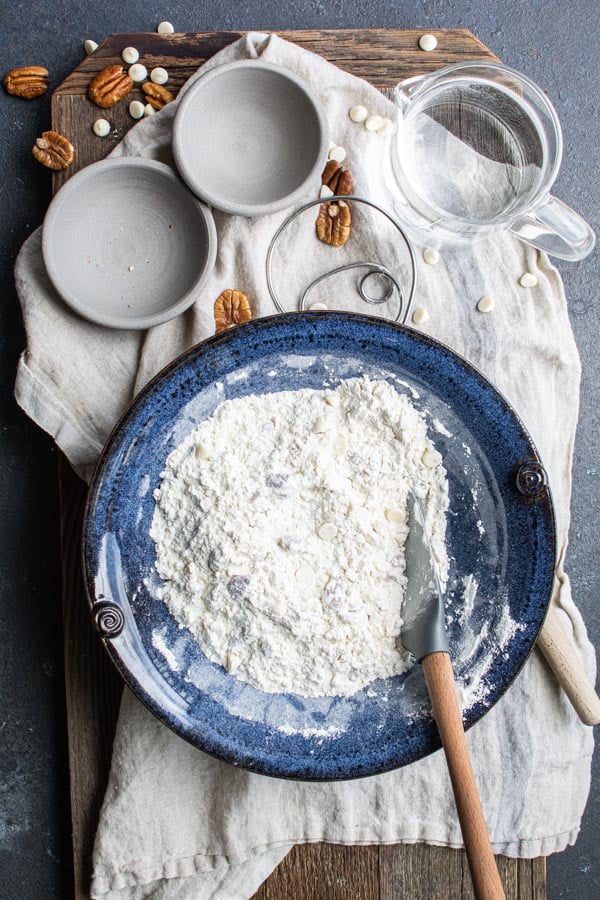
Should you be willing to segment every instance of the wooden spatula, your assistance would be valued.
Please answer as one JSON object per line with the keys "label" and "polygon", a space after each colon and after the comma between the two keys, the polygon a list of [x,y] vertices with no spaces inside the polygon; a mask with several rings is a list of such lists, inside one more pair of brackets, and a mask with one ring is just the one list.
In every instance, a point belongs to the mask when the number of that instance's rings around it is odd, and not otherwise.
{"label": "wooden spatula", "polygon": [[406,572],[408,580],[403,615],[402,643],[422,665],[434,715],[445,753],[475,893],[477,900],[502,900],[505,896],[490,842],[467,746],[459,707],[447,640],[442,598],[436,569],[424,523],[423,512],[415,495],[411,492],[408,503],[408,517],[409,533],[406,544]]}

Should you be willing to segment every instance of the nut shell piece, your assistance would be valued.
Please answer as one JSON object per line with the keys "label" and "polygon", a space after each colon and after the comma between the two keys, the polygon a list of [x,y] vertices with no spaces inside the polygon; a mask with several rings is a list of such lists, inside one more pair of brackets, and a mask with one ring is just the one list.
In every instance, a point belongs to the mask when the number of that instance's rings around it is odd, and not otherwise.
{"label": "nut shell piece", "polygon": [[105,68],[94,77],[88,87],[88,98],[101,108],[112,108],[129,93],[133,86],[133,80],[123,70],[122,65],[112,65]]}
{"label": "nut shell piece", "polygon": [[147,102],[156,110],[160,110],[167,104],[174,100],[174,95],[165,87],[150,81],[142,84],[142,90],[146,96]]}
{"label": "nut shell piece", "polygon": [[252,312],[248,298],[240,291],[232,289],[226,289],[219,296],[215,302],[214,307],[214,314],[216,329],[216,333],[220,333],[236,325],[248,322],[252,317]]}
{"label": "nut shell piece", "polygon": [[52,130],[43,132],[41,137],[37,138],[34,146],[32,150],[33,155],[37,161],[48,168],[56,171],[65,169],[72,163],[74,156],[74,150],[73,146],[67,138]]}
{"label": "nut shell piece", "polygon": [[48,87],[48,70],[40,66],[25,66],[11,70],[4,76],[3,84],[7,93],[26,99],[32,99],[40,96],[44,94]]}

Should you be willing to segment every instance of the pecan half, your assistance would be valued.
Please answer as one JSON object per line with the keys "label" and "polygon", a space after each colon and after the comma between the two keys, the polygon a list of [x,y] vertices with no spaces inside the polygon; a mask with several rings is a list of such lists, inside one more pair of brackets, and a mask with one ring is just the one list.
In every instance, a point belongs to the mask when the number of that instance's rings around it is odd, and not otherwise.
{"label": "pecan half", "polygon": [[336,202],[328,202],[321,204],[316,224],[317,236],[321,241],[334,247],[342,247],[350,237],[351,229],[351,212],[347,203],[341,200]]}
{"label": "pecan half", "polygon": [[101,108],[111,108],[127,95],[133,86],[133,80],[123,71],[123,67],[119,65],[112,65],[105,68],[94,77],[88,87],[88,98]]}
{"label": "pecan half", "polygon": [[227,289],[220,294],[214,305],[214,315],[216,327],[216,333],[222,332],[236,325],[244,323],[248,321],[252,318],[252,312],[248,298],[241,292],[237,290]]}
{"label": "pecan half", "polygon": [[160,110],[167,104],[174,100],[174,95],[164,86],[149,81],[142,84],[142,90],[146,97],[147,102],[156,110]]}
{"label": "pecan half", "polygon": [[41,137],[37,138],[32,151],[34,158],[43,165],[53,170],[58,170],[65,169],[72,163],[74,156],[74,150],[73,146],[67,138],[52,130],[43,132]]}
{"label": "pecan half", "polygon": [[348,195],[352,193],[353,185],[353,177],[350,169],[344,169],[336,160],[329,160],[326,165],[322,175],[322,184],[328,186],[335,195]]}
{"label": "pecan half", "polygon": [[3,84],[7,93],[26,99],[31,99],[40,96],[46,92],[48,85],[48,70],[40,66],[24,66],[12,70],[7,73],[3,80]]}

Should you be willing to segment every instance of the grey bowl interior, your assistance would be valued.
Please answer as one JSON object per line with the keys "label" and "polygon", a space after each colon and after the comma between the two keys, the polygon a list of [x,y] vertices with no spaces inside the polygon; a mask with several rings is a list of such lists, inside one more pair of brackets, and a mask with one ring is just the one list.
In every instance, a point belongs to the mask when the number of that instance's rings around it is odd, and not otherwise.
{"label": "grey bowl interior", "polygon": [[44,220],[43,243],[44,260],[52,282],[65,301],[83,316],[99,324],[123,328],[149,327],[180,313],[193,302],[213,266],[216,252],[216,233],[211,213],[192,195],[169,167],[154,161],[128,158],[102,161],[86,168],[71,178],[55,197]]}
{"label": "grey bowl interior", "polygon": [[183,97],[176,115],[173,139],[173,148],[177,167],[189,187],[209,204],[225,211],[246,215],[273,212],[287,205],[304,192],[311,178],[318,185],[328,146],[327,124],[317,105],[300,80],[276,66],[256,61],[243,61],[224,65],[199,78]]}

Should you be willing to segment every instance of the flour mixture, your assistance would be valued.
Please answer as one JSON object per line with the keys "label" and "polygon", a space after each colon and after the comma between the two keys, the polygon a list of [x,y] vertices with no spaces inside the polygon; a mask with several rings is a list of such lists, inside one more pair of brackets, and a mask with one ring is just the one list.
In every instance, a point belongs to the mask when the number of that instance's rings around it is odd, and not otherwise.
{"label": "flour mixture", "polygon": [[426,421],[409,400],[385,381],[354,378],[341,383],[335,390],[297,390],[225,401],[170,454],[155,496],[156,506],[150,533],[156,544],[157,570],[164,582],[160,594],[180,625],[188,628],[208,658],[264,692],[292,692],[303,696],[350,695],[374,680],[406,671],[411,662],[399,642],[405,574],[406,502],[409,484],[422,499],[442,583],[447,578],[448,562],[444,541],[449,490],[441,457],[427,436]]}

